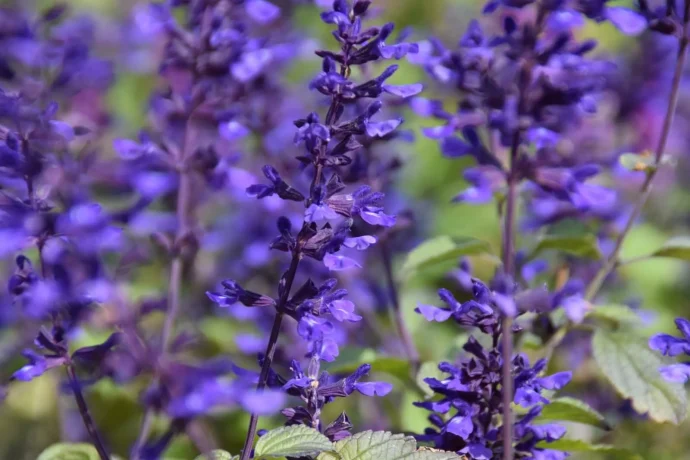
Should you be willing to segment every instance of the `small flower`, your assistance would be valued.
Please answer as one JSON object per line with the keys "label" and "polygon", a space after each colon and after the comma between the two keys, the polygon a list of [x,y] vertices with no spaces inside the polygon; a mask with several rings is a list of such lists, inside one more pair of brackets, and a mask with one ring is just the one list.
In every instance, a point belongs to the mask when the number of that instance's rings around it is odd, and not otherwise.
{"label": "small flower", "polygon": [[683,336],[681,337],[676,337],[666,334],[657,334],[651,337],[649,341],[649,345],[651,349],[658,351],[667,356],[676,356],[680,354],[690,355],[690,321],[683,318],[677,318],[675,321],[676,326]]}

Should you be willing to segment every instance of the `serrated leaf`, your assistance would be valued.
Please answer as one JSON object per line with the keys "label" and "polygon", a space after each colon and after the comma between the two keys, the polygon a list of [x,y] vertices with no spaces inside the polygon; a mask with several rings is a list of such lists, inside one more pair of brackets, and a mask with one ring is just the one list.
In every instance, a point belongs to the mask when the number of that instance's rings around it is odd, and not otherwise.
{"label": "serrated leaf", "polygon": [[585,234],[583,235],[548,235],[541,237],[532,253],[531,257],[534,257],[543,251],[548,250],[556,250],[579,257],[593,259],[600,259],[602,256],[595,236],[591,234]]}
{"label": "serrated leaf", "polygon": [[657,250],[651,255],[654,257],[666,257],[684,260],[690,260],[690,236],[679,236],[670,239],[666,242]]}
{"label": "serrated leaf", "polygon": [[649,417],[658,422],[671,422],[677,425],[685,419],[687,406],[686,393],[682,385],[667,382],[661,378],[658,369],[664,364],[660,357],[649,349],[645,338],[639,337],[629,331],[609,331],[599,328],[593,336],[592,343],[594,358],[602,372],[623,397],[631,399],[633,408],[640,413],[648,413]]}
{"label": "serrated leaf", "polygon": [[425,448],[417,449],[416,441],[413,437],[382,431],[366,431],[357,434],[335,443],[332,451],[321,453],[316,460],[458,460],[462,458],[453,452],[449,452]]}
{"label": "serrated leaf", "polygon": [[408,254],[401,270],[404,275],[408,276],[415,272],[437,265],[450,262],[456,262],[461,256],[491,253],[491,246],[487,242],[470,237],[454,238],[447,236],[440,236],[424,241]]}
{"label": "serrated leaf", "polygon": [[315,429],[302,425],[293,425],[275,429],[270,431],[261,437],[258,441],[255,448],[255,457],[300,457],[315,454],[332,449],[332,444],[328,438]]}
{"label": "serrated leaf", "polygon": [[605,305],[601,306],[596,306],[587,312],[586,317],[605,321],[613,323],[617,326],[624,325],[635,325],[641,323],[641,318],[635,311],[628,306],[624,305]]}
{"label": "serrated leaf", "polygon": [[208,452],[199,456],[194,459],[197,460],[235,460],[239,458],[238,454],[233,456],[233,455],[226,451],[222,450],[215,450]]}
{"label": "serrated leaf", "polygon": [[46,449],[38,456],[37,460],[100,460],[100,457],[96,449],[93,445],[85,443],[59,443],[51,446]]}
{"label": "serrated leaf", "polygon": [[611,428],[602,415],[594,409],[585,403],[574,398],[564,397],[552,399],[550,404],[544,406],[539,420],[546,420],[567,421],[581,423],[597,427],[606,430],[610,430]]}
{"label": "serrated leaf", "polygon": [[627,449],[605,444],[590,444],[581,440],[565,439],[561,439],[549,443],[543,442],[538,444],[537,447],[568,452],[582,452],[606,454],[608,458],[619,460],[643,460],[640,455]]}

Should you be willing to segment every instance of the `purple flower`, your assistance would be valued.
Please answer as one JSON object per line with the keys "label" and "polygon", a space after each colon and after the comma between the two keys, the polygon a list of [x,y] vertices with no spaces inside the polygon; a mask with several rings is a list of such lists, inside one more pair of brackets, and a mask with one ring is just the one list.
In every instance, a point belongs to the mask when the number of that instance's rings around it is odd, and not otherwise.
{"label": "purple flower", "polygon": [[221,283],[225,289],[223,294],[207,292],[207,296],[221,307],[228,307],[238,302],[249,307],[271,307],[275,306],[275,300],[267,296],[243,289],[239,284],[232,280],[226,280]]}
{"label": "purple flower", "polygon": [[261,199],[275,194],[285,200],[296,201],[300,202],[304,200],[304,196],[297,190],[287,184],[281,177],[275,168],[269,165],[265,165],[262,169],[264,176],[272,182],[272,186],[260,184],[251,185],[247,189],[247,195]]}
{"label": "purple flower", "polygon": [[51,361],[52,366],[49,366],[48,360],[43,356],[38,354],[32,350],[28,349],[22,352],[22,355],[30,362],[12,374],[12,378],[21,381],[29,381],[45,373],[50,367],[54,367],[56,365],[60,365],[62,362]]}
{"label": "purple flower", "polygon": [[[371,368],[368,364],[361,365],[353,374],[340,379],[334,378],[326,372],[320,372],[319,357],[314,355],[309,362],[308,372],[304,372],[299,362],[293,360],[291,364],[292,377],[287,380],[275,373],[272,378],[274,385],[279,386],[290,395],[299,397],[305,401],[305,405],[285,409],[281,412],[288,418],[287,424],[304,424],[308,426],[318,426],[323,407],[338,398],[347,397],[356,391],[367,396],[384,396],[391,391],[393,385],[383,382],[359,382],[363,377],[367,375]],[[350,425],[347,415],[343,413],[323,432],[333,440],[349,436]]]}
{"label": "purple flower", "polygon": [[660,367],[659,371],[664,379],[670,382],[677,383],[683,383],[687,382],[690,377],[690,364],[686,363],[680,363]]}
{"label": "purple flower", "polygon": [[261,24],[267,24],[277,19],[280,15],[280,8],[265,0],[249,0],[245,2],[245,7],[248,15],[254,20]]}
{"label": "purple flower", "polygon": [[682,337],[676,337],[666,334],[657,334],[651,337],[649,341],[649,345],[651,349],[661,352],[663,355],[672,356],[676,356],[680,354],[690,355],[690,321],[683,318],[677,318],[675,321],[677,329],[682,333]]}
{"label": "purple flower", "polygon": [[525,369],[516,375],[515,380],[515,403],[525,407],[531,407],[539,403],[548,403],[549,401],[540,394],[543,389],[552,390],[556,390],[565,386],[572,379],[572,373],[568,371],[559,373],[546,377],[537,377],[545,368],[546,364],[546,360],[541,360],[536,363],[533,368],[529,368],[529,361],[525,355],[518,355],[514,360],[519,368]]}

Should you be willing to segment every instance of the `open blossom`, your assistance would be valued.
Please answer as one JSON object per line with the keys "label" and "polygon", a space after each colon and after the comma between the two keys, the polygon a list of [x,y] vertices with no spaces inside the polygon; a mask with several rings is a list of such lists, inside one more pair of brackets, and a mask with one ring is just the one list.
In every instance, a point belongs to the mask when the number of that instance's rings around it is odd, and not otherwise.
{"label": "open blossom", "polygon": [[[666,334],[657,334],[651,337],[649,341],[650,348],[664,355],[674,357],[682,354],[686,355],[690,355],[690,321],[683,318],[678,318],[675,320],[676,326],[681,333],[682,337],[676,337]],[[663,378],[671,382],[686,383],[690,377],[690,363],[678,363],[664,366],[659,369]]]}

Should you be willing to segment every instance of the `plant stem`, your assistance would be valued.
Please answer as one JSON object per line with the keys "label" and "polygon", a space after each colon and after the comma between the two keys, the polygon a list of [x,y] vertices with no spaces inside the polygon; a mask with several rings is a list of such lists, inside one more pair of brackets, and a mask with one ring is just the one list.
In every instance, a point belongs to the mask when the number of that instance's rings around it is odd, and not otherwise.
{"label": "plant stem", "polygon": [[[257,386],[258,392],[265,387],[267,378],[271,367],[276,350],[285,308],[297,271],[301,257],[300,247],[297,247],[293,252],[291,263],[289,268],[283,279],[285,284],[280,297],[276,306],[276,314],[269,339]],[[259,415],[252,412],[250,419],[247,435],[244,444],[241,456],[241,460],[247,460],[249,459],[257,427]]]}
{"label": "plant stem", "polygon": [[[513,398],[513,379],[512,370],[513,336],[512,330],[513,320],[511,316],[504,314],[501,327],[502,335],[501,339],[502,351],[502,390],[503,420],[503,460],[513,460],[513,416],[511,406]],[[510,168],[507,179],[508,190],[507,192],[503,234],[502,257],[503,268],[505,275],[511,277],[513,272],[515,227],[515,212],[517,196],[517,177],[515,169],[521,138],[521,132],[518,128],[513,136],[510,154]]]}
{"label": "plant stem", "polygon": [[110,460],[110,457],[88,408],[87,403],[82,393],[80,384],[78,381],[73,365],[68,362],[66,369],[71,388],[73,392],[81,417],[101,460]]}
{"label": "plant stem", "polygon": [[[177,227],[174,244],[174,250],[171,263],[168,285],[168,293],[166,314],[160,341],[160,350],[161,356],[165,355],[172,337],[175,322],[180,310],[181,287],[183,280],[184,264],[183,251],[181,247],[183,240],[194,227],[193,200],[193,179],[191,173],[184,163],[189,156],[192,144],[189,140],[192,122],[192,110],[186,120],[185,134],[182,142],[182,146],[177,155],[176,162],[179,172],[179,182],[176,205]],[[133,460],[138,460],[139,452],[148,437],[153,421],[153,408],[147,408],[143,418],[139,434],[132,449]]]}
{"label": "plant stem", "polygon": [[404,320],[402,312],[397,284],[394,278],[392,267],[392,259],[389,246],[386,241],[380,241],[380,247],[381,255],[384,267],[389,299],[391,303],[393,316],[396,327],[404,348],[406,356],[412,365],[412,370],[415,374],[419,367],[419,354],[411,334]]}
{"label": "plant stem", "polygon": [[688,37],[690,18],[690,0],[686,0],[684,8],[684,24],[682,36],[679,41],[679,45],[670,95],[660,137],[655,153],[655,164],[647,173],[640,190],[640,195],[622,231],[618,236],[613,250],[601,268],[587,287],[585,298],[591,302],[598,293],[606,279],[616,266],[618,262],[618,258],[624,242],[634,223],[640,215],[645,204],[651,194],[653,182],[661,166],[663,156],[671,129],[677,106],[680,93],[680,88],[689,41]]}

